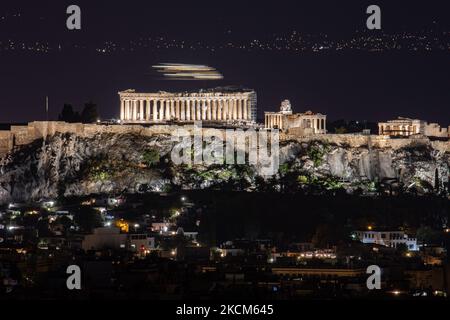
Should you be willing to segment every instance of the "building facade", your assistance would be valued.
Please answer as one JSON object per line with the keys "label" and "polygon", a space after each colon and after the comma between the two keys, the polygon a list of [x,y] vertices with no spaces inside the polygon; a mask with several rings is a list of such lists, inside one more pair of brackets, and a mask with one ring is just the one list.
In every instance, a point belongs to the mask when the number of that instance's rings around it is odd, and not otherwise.
{"label": "building facade", "polygon": [[379,135],[400,136],[405,136],[405,137],[416,134],[421,134],[425,135],[426,122],[421,120],[399,117],[396,119],[378,123],[379,129]]}
{"label": "building facade", "polygon": [[357,238],[363,243],[368,244],[375,244],[393,248],[397,248],[399,244],[406,245],[409,251],[418,251],[419,249],[416,238],[409,237],[407,234],[402,231],[356,231],[355,233]]}
{"label": "building facade", "polygon": [[429,137],[448,138],[450,137],[449,132],[450,132],[449,128],[442,128],[439,124],[435,123],[428,123],[422,120],[399,117],[396,119],[378,123],[379,129],[379,135],[385,135],[397,137],[408,137],[412,135],[419,134],[424,135]]}
{"label": "building facade", "polygon": [[155,239],[144,234],[133,234],[121,233],[119,228],[113,227],[103,227],[94,229],[92,234],[85,235],[85,236],[82,242],[82,249],[86,251],[91,250],[101,250],[106,248],[118,250],[123,249],[131,251],[131,252],[148,251],[155,248]]}
{"label": "building facade", "polygon": [[190,93],[188,92],[176,93],[163,92],[149,93],[138,93],[133,90],[128,90],[119,92],[120,100],[120,121],[128,123],[164,122],[171,121],[183,122],[200,121],[237,122],[256,122],[257,112],[256,102],[257,102],[256,91],[245,89],[227,89],[217,88]]}
{"label": "building facade", "polygon": [[286,132],[292,132],[300,135],[323,134],[327,133],[326,126],[326,115],[309,111],[302,113],[293,114],[291,105],[289,100],[284,100],[281,104],[279,112],[265,112],[265,128],[270,129],[276,128]]}

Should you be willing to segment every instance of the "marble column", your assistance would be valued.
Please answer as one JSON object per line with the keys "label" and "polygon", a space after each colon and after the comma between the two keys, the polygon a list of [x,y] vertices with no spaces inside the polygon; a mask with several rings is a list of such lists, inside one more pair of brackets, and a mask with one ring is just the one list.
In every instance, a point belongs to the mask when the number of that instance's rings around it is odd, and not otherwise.
{"label": "marble column", "polygon": [[125,98],[124,103],[124,116],[122,120],[126,120],[127,118],[127,101]]}
{"label": "marble column", "polygon": [[154,99],[156,100],[153,100],[153,120],[156,121],[158,120],[158,105],[157,107],[158,100]]}
{"label": "marble column", "polygon": [[181,102],[180,100],[176,100],[175,113],[175,117],[179,120],[181,120]]}
{"label": "marble column", "polygon": [[138,100],[139,108],[139,112],[137,120],[144,120],[144,116],[143,118],[144,112],[144,100]]}
{"label": "marble column", "polygon": [[132,119],[130,119],[134,121],[136,120],[137,106],[136,108],[137,102],[138,101],[134,100],[132,102]]}
{"label": "marble column", "polygon": [[167,120],[173,120],[175,117],[175,104],[174,100],[170,100],[169,103],[169,119]]}
{"label": "marble column", "polygon": [[217,101],[215,99],[210,103],[212,103],[211,108],[212,106],[211,113],[212,111],[212,116],[211,120],[217,120],[217,104],[216,106]]}
{"label": "marble column", "polygon": [[217,120],[222,120],[222,110],[223,112],[222,104],[222,100],[217,100]]}
{"label": "marble column", "polygon": [[124,109],[125,109],[124,105],[124,101],[122,98],[120,101],[120,119],[123,120],[124,118]]}
{"label": "marble column", "polygon": [[196,100],[196,120],[198,121],[202,119],[202,108],[201,110],[202,106],[201,100]]}
{"label": "marble column", "polygon": [[171,117],[172,105],[170,100],[165,100],[165,120],[170,120]]}
{"label": "marble column", "polygon": [[189,98],[187,101],[186,99],[186,120],[189,121],[191,120],[190,102]]}
{"label": "marble column", "polygon": [[179,108],[180,118],[178,118],[182,121],[185,121],[186,120],[185,113],[185,100],[180,100],[180,110]]}
{"label": "marble column", "polygon": [[197,117],[197,112],[196,107],[197,109],[197,103],[195,99],[193,100],[191,100],[191,119],[192,121],[196,121]]}
{"label": "marble column", "polygon": [[207,100],[205,101],[206,107],[206,120],[210,120],[212,119],[211,104],[211,100]]}
{"label": "marble column", "polygon": [[159,100],[160,107],[159,110],[159,118],[160,116],[159,120],[164,120],[165,116],[165,100],[163,99],[161,100]]}
{"label": "marble column", "polygon": [[231,102],[228,98],[225,102],[225,120],[230,120],[231,118]]}
{"label": "marble column", "polygon": [[227,100],[225,99],[220,101],[222,102],[222,120],[227,120]]}
{"label": "marble column", "polygon": [[243,119],[243,112],[242,99],[238,99],[237,101],[238,107],[238,118],[239,120]]}
{"label": "marble column", "polygon": [[191,100],[191,120],[194,121],[196,120],[196,102],[195,100]]}
{"label": "marble column", "polygon": [[206,105],[205,100],[201,100],[200,103],[200,120],[204,121],[206,118]]}
{"label": "marble column", "polygon": [[147,99],[146,102],[145,116],[145,120],[148,121],[150,120],[150,113],[151,115],[150,109],[151,105],[150,107],[150,99]]}

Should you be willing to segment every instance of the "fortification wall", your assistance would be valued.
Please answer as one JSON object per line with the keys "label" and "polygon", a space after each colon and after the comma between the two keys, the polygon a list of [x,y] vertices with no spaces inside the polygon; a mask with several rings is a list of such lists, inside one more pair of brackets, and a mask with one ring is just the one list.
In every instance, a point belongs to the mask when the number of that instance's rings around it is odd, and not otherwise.
{"label": "fortification wall", "polygon": [[412,137],[405,139],[393,139],[388,136],[380,135],[347,134],[326,134],[324,135],[307,136],[285,135],[281,135],[280,140],[292,140],[301,142],[322,141],[332,144],[347,146],[353,148],[367,147],[370,146],[373,148],[387,148],[398,149],[410,146],[421,145],[429,145],[441,152],[450,152],[450,141],[431,141],[425,136]]}
{"label": "fortification wall", "polygon": [[[10,152],[16,147],[28,144],[38,139],[44,139],[57,133],[72,133],[84,137],[90,137],[102,133],[121,134],[132,133],[149,136],[156,135],[171,135],[174,129],[179,128],[192,132],[194,128],[193,125],[155,125],[151,126],[133,125],[114,125],[69,123],[58,121],[38,121],[31,122],[26,126],[12,126],[9,131],[0,131],[0,157],[2,158]],[[446,141],[431,141],[426,137],[422,136],[412,137],[408,139],[392,139],[388,136],[378,135],[348,134],[339,134],[309,135],[303,136],[299,135],[280,133],[280,141],[293,140],[301,142],[309,142],[315,140],[323,141],[329,143],[356,148],[361,147],[386,148],[391,148],[396,149],[414,145],[431,145],[433,148],[442,152],[450,152],[450,142]]]}

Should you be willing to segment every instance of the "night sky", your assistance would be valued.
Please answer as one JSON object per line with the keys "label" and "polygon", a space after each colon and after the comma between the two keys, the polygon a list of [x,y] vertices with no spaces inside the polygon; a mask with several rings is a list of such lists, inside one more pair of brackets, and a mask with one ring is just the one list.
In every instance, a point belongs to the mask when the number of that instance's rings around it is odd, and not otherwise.
{"label": "night sky", "polygon": [[[50,96],[50,118],[55,120],[64,103],[71,103],[79,111],[84,103],[91,100],[96,103],[103,119],[118,117],[119,105],[117,91],[131,88],[148,92],[160,90],[173,91],[229,85],[239,85],[255,89],[258,94],[258,117],[262,117],[264,111],[278,110],[281,100],[290,99],[295,112],[311,110],[327,114],[330,120],[347,119],[375,121],[404,116],[438,122],[445,126],[450,125],[450,47],[446,46],[450,37],[450,5],[440,1],[351,1],[272,1],[264,5],[261,1],[94,1],[56,1],[16,1],[0,5],[0,84],[2,91],[0,122],[23,122],[45,119],[45,96]],[[343,40],[350,39],[360,31],[373,36],[385,33],[395,36],[412,32],[420,41],[441,42],[426,50],[386,50],[374,51],[351,47],[345,50],[299,51],[285,49],[261,50],[256,47],[238,48],[254,40],[271,42],[278,37],[292,36],[293,32],[297,35]],[[221,81],[163,81],[152,69],[152,65],[165,62],[202,64],[214,67],[225,76]],[[366,9],[369,4],[378,4],[382,10],[382,31],[365,31]],[[71,4],[80,5],[82,13],[82,31],[68,31],[66,27],[66,7]],[[108,51],[112,42],[116,50]],[[166,46],[172,42],[178,46]],[[47,49],[42,52],[42,43]]]}

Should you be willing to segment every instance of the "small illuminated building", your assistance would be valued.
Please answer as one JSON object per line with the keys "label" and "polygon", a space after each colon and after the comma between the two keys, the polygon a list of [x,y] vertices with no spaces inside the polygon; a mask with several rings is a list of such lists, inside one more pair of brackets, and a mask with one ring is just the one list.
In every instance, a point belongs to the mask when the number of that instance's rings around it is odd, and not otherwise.
{"label": "small illuminated building", "polygon": [[127,250],[133,252],[139,252],[143,251],[147,252],[155,247],[154,238],[149,237],[145,234],[133,234],[121,233],[119,228],[113,227],[103,227],[94,229],[93,234],[89,234],[85,236],[82,242],[82,250],[100,250],[104,249]]}
{"label": "small illuminated building", "polygon": [[373,244],[380,245],[393,248],[397,248],[400,244],[406,246],[409,251],[418,251],[419,247],[417,243],[417,239],[409,236],[403,231],[373,231],[369,230],[367,231],[356,231],[355,235],[362,243],[369,244]]}
{"label": "small illuminated building", "polygon": [[326,127],[326,115],[309,111],[302,113],[298,113],[294,114],[289,100],[284,100],[281,104],[279,112],[265,112],[265,129],[279,129],[286,132],[302,135],[324,134],[327,132]]}
{"label": "small illuminated building", "polygon": [[378,124],[379,128],[379,135],[400,136],[405,136],[405,137],[416,134],[421,134],[425,135],[425,130],[427,123],[424,121],[416,119],[411,119],[402,117],[398,117],[398,118],[394,120],[390,120],[386,122],[382,122]]}
{"label": "small illuminated building", "polygon": [[429,123],[425,121],[416,119],[411,119],[402,117],[398,117],[397,119],[379,123],[379,135],[384,135],[398,137],[407,137],[418,134],[423,135],[430,137],[447,138],[449,137],[450,128],[442,128],[439,124],[435,123]]}

